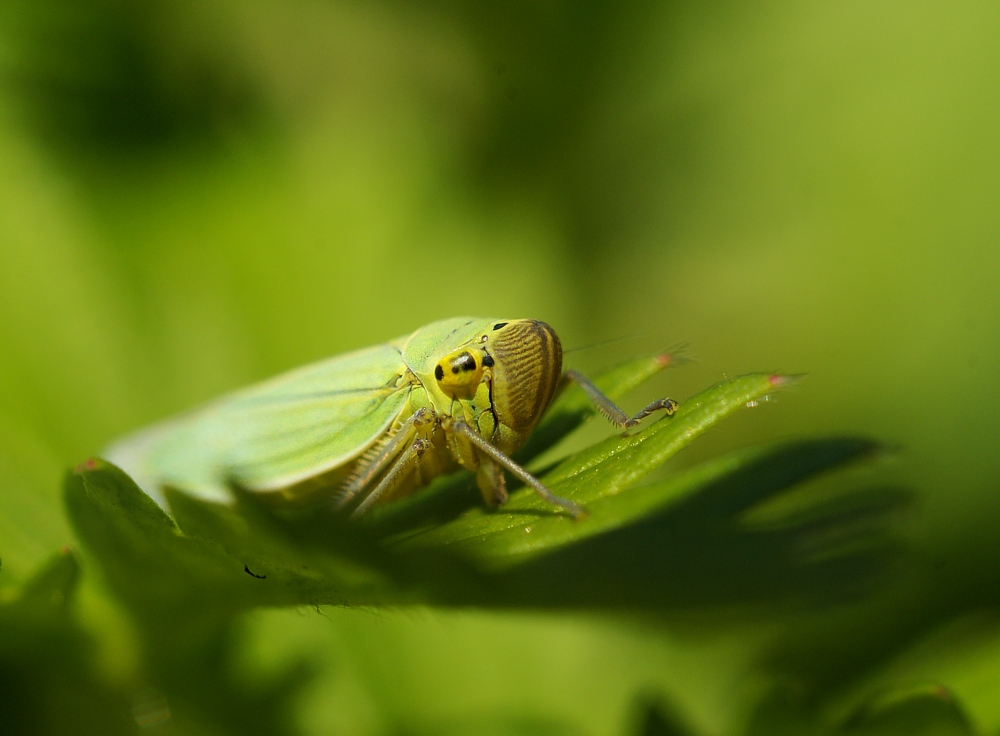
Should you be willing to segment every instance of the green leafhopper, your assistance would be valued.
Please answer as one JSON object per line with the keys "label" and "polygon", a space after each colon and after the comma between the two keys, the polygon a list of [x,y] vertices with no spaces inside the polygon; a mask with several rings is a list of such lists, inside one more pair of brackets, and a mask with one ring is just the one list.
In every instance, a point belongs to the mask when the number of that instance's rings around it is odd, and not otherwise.
{"label": "green leafhopper", "polygon": [[630,418],[579,372],[562,370],[562,348],[552,327],[535,319],[504,320],[462,317],[435,322],[397,340],[311,364],[222,398],[192,412],[124,438],[109,448],[105,455],[129,474],[162,505],[162,488],[171,487],[212,501],[230,500],[229,485],[294,499],[321,493],[332,494],[338,507],[360,516],[374,504],[410,494],[440,474],[462,467],[476,473],[477,484],[488,506],[498,506],[507,499],[504,470],[525,483],[547,501],[578,517],[586,513],[578,503],[556,496],[509,457],[527,439],[564,380],[579,383],[605,418],[625,430],[659,409],[672,415],[678,404],[671,399],[658,399]]}

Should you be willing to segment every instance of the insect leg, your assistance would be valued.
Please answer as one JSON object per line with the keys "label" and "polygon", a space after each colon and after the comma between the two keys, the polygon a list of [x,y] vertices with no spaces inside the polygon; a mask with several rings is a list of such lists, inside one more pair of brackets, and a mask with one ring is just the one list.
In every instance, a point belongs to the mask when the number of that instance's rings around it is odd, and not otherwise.
{"label": "insect leg", "polygon": [[368,460],[362,460],[363,466],[345,483],[336,500],[335,507],[342,510],[363,489],[369,486],[373,480],[392,462],[406,444],[410,443],[418,429],[432,423],[434,416],[430,409],[420,408],[404,421],[397,432]]}
{"label": "insect leg", "polygon": [[487,505],[493,507],[499,506],[506,502],[508,495],[502,469],[495,463],[488,459],[480,463],[476,473],[477,484]]}
{"label": "insect leg", "polygon": [[396,487],[399,482],[405,478],[406,473],[419,457],[431,444],[430,440],[423,438],[417,438],[406,448],[375,488],[371,490],[358,506],[354,510],[351,515],[351,519],[356,519],[366,512],[382,495]]}
{"label": "insect leg", "polygon": [[531,488],[550,504],[562,507],[568,510],[575,519],[583,518],[587,512],[583,507],[570,500],[556,496],[539,481],[471,428],[464,420],[455,420],[449,417],[442,417],[442,426],[447,430],[453,431],[469,440],[475,447],[497,464],[511,473]]}
{"label": "insect leg", "polygon": [[659,410],[664,410],[667,415],[673,415],[678,407],[678,402],[669,398],[658,399],[649,404],[635,415],[630,417],[587,378],[575,370],[570,370],[565,373],[567,379],[576,383],[585,391],[600,413],[614,424],[622,429],[629,429],[637,425],[642,419]]}

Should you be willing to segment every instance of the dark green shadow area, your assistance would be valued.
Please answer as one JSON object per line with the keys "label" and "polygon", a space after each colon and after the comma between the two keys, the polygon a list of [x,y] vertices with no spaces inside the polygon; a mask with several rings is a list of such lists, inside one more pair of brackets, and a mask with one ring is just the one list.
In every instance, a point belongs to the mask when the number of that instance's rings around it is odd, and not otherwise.
{"label": "dark green shadow area", "polygon": [[851,438],[833,438],[759,448],[695,470],[700,484],[694,493],[684,494],[684,477],[633,491],[636,498],[666,499],[636,522],[611,529],[511,567],[496,576],[510,602],[518,605],[593,606],[627,609],[665,609],[752,605],[796,601],[814,605],[856,598],[885,576],[899,551],[890,534],[894,521],[909,502],[909,494],[895,489],[871,489],[843,499],[829,509],[815,509],[809,518],[788,519],[763,530],[743,523],[742,513],[815,475],[871,454],[874,444]]}
{"label": "dark green shadow area", "polygon": [[96,670],[94,644],[73,617],[73,606],[80,570],[75,557],[67,551],[57,555],[45,565],[9,600],[0,604],[0,729],[5,734],[57,734],[86,733],[115,735],[136,733],[128,697],[105,682]]}
{"label": "dark green shadow area", "polygon": [[[813,597],[820,601],[857,593],[884,571],[893,551],[891,520],[908,503],[908,493],[889,489],[840,496],[835,504],[762,528],[742,522],[743,513],[814,476],[876,454],[879,445],[860,438],[825,438],[785,443],[740,451],[647,486],[634,485],[719,420],[788,383],[786,378],[754,373],[713,386],[685,402],[680,410],[633,435],[612,437],[565,458],[541,477],[551,489],[588,507],[588,517],[575,521],[521,488],[500,512],[485,511],[468,491],[466,477],[453,478],[426,492],[427,501],[392,505],[365,523],[351,523],[326,508],[287,511],[234,488],[235,506],[211,504],[168,490],[173,520],[116,468],[99,460],[89,461],[67,478],[66,495],[71,518],[83,542],[99,557],[120,596],[145,618],[154,619],[168,610],[204,612],[200,618],[221,620],[255,606],[324,605],[366,606],[415,604],[543,608],[668,609],[783,601]],[[656,367],[645,360],[601,378],[605,386],[626,390]],[[569,391],[553,409],[563,428],[580,423],[585,413],[572,407],[579,397]]]}
{"label": "dark green shadow area", "polygon": [[743,733],[747,736],[901,736],[905,734],[915,736],[973,736],[979,732],[972,724],[963,707],[946,687],[935,684],[902,685],[870,692],[845,716],[834,717],[822,710],[821,703],[807,696],[805,688],[786,683],[775,687],[763,696],[751,714]]}
{"label": "dark green shadow area", "polygon": [[[66,477],[65,496],[69,516],[81,541],[99,562],[109,585],[137,623],[150,680],[178,703],[171,716],[175,723],[208,723],[223,731],[237,723],[242,733],[283,733],[291,696],[309,673],[298,665],[272,682],[252,686],[231,677],[242,613],[257,607],[338,605],[365,607],[419,605],[492,608],[594,610],[657,614],[705,608],[739,611],[751,608],[814,607],[854,599],[882,579],[898,557],[894,522],[911,500],[908,492],[896,489],[854,490],[758,521],[749,513],[817,476],[878,455],[879,444],[860,437],[834,437],[792,441],[741,450],[641,486],[640,481],[722,419],[789,384],[789,378],[751,373],[713,386],[685,401],[673,417],[665,417],[628,436],[616,435],[564,458],[540,475],[549,488],[586,506],[589,516],[575,521],[524,488],[513,490],[509,503],[499,511],[484,510],[466,474],[446,478],[405,502],[390,505],[358,524],[324,507],[286,509],[235,487],[233,505],[211,504],[169,489],[170,517],[119,469],[98,459],[85,462]],[[577,390],[563,394],[541,426],[534,453],[551,447],[590,415]],[[663,367],[664,360],[651,358],[629,363],[597,379],[615,397]]]}

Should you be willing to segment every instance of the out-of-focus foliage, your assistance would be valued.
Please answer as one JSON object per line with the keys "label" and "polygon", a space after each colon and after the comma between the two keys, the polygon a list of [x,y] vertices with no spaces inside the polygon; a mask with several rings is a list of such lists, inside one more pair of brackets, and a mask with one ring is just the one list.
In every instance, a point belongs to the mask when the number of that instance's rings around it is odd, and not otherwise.
{"label": "out-of-focus foliage", "polygon": [[6,734],[104,733],[110,735],[134,733],[134,723],[128,697],[101,676],[94,657],[94,644],[73,618],[72,611],[79,569],[74,557],[66,552],[52,559],[16,592],[8,591],[7,599],[0,601],[0,720]]}
{"label": "out-of-focus foliage", "polygon": [[[63,641],[65,668],[52,669],[49,644],[4,617],[1,637],[38,656],[2,655],[20,684],[34,677],[37,706],[71,693],[108,707],[67,713],[157,713],[161,697],[147,683],[170,680],[195,709],[172,709],[172,728],[211,731],[229,724],[317,733],[565,732],[740,733],[751,729],[867,733],[938,720],[942,734],[1000,730],[998,634],[1000,455],[996,454],[1000,317],[998,233],[1000,8],[984,0],[953,3],[557,3],[490,4],[226,0],[9,0],[0,9],[0,603],[17,606],[55,550],[77,543],[60,494],[64,472],[120,434],[287,367],[402,335],[436,318],[468,312],[545,318],[570,349],[622,340],[566,357],[585,373],[686,340],[698,358],[647,389],[686,402],[706,386],[753,370],[808,371],[808,382],[712,429],[648,477],[652,490],[737,460],[755,466],[837,436],[877,437],[896,451],[777,496],[744,517],[740,535],[686,523],[710,510],[688,501],[663,510],[669,552],[687,551],[709,578],[679,581],[694,606],[657,617],[452,610],[273,610],[191,631],[149,660],[134,607],[121,606],[113,573],[88,552],[71,612],[37,617]],[[902,558],[875,587],[840,588],[823,603],[731,614],[737,582],[766,599],[799,582],[819,585],[831,550],[845,560],[903,504],[902,487],[918,494]],[[540,459],[540,468],[609,434],[596,423]],[[809,574],[797,582],[782,556],[808,529]],[[397,513],[447,514],[456,493],[443,488]],[[762,474],[748,481],[765,495],[777,491]],[[397,534],[403,522],[387,513],[383,530]],[[114,733],[115,718],[92,729]]]}
{"label": "out-of-focus foliage", "polygon": [[[136,622],[146,669],[171,700],[174,724],[210,724],[221,732],[278,733],[288,729],[287,701],[297,678],[285,676],[279,686],[249,693],[228,675],[238,615],[255,607],[328,604],[350,607],[413,604],[515,608],[577,608],[651,614],[712,603],[755,607],[834,600],[884,577],[892,555],[886,522],[907,500],[874,491],[761,526],[743,523],[744,514],[811,476],[875,453],[873,442],[855,438],[818,439],[745,450],[641,488],[629,487],[727,415],[782,388],[789,380],[778,375],[752,374],[714,386],[691,399],[674,414],[633,435],[608,440],[570,455],[540,477],[550,487],[588,508],[588,517],[576,520],[555,511],[522,487],[501,512],[487,513],[473,507],[476,492],[467,474],[446,478],[406,503],[397,503],[365,523],[351,522],[323,507],[298,512],[266,506],[234,487],[235,509],[167,491],[176,523],[119,469],[98,459],[84,462],[66,480],[66,506],[79,538],[99,561],[110,586]],[[536,450],[594,412],[581,404],[582,389],[575,388],[563,395],[540,426]],[[596,380],[613,397],[664,360],[637,360]],[[852,528],[857,518],[867,522],[861,530]]]}
{"label": "out-of-focus foliage", "polygon": [[[81,541],[98,556],[114,587],[150,628],[214,610],[230,614],[262,605],[395,605],[413,603],[515,607],[579,607],[633,611],[687,607],[704,601],[757,603],[817,595],[822,586],[826,598],[872,581],[888,563],[887,517],[906,503],[905,493],[890,499],[874,490],[849,501],[849,508],[813,509],[811,518],[793,517],[746,529],[741,516],[785,490],[822,472],[874,454],[875,444],[859,438],[820,439],[745,450],[638,489],[630,486],[733,409],[780,386],[776,376],[749,375],[706,390],[670,418],[633,435],[604,442],[571,455],[540,479],[589,510],[585,520],[555,512],[527,488],[515,493],[501,513],[487,512],[475,505],[474,490],[466,474],[442,481],[418,496],[416,503],[388,508],[389,526],[377,517],[363,524],[346,520],[324,507],[286,514],[237,491],[240,501],[234,509],[167,491],[177,525],[119,469],[100,460],[86,461],[66,481],[67,508]],[[867,522],[860,534],[850,526],[855,517]],[[711,544],[726,550],[712,554]]]}

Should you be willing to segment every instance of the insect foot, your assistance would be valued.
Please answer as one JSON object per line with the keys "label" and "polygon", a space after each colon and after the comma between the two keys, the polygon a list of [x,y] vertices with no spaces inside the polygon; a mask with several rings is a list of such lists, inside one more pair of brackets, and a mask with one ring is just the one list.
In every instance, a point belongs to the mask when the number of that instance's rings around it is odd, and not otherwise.
{"label": "insect foot", "polygon": [[678,402],[670,398],[663,398],[652,402],[635,415],[627,420],[624,428],[629,429],[635,427],[646,417],[657,411],[663,410],[667,416],[671,416],[676,412],[679,407]]}

